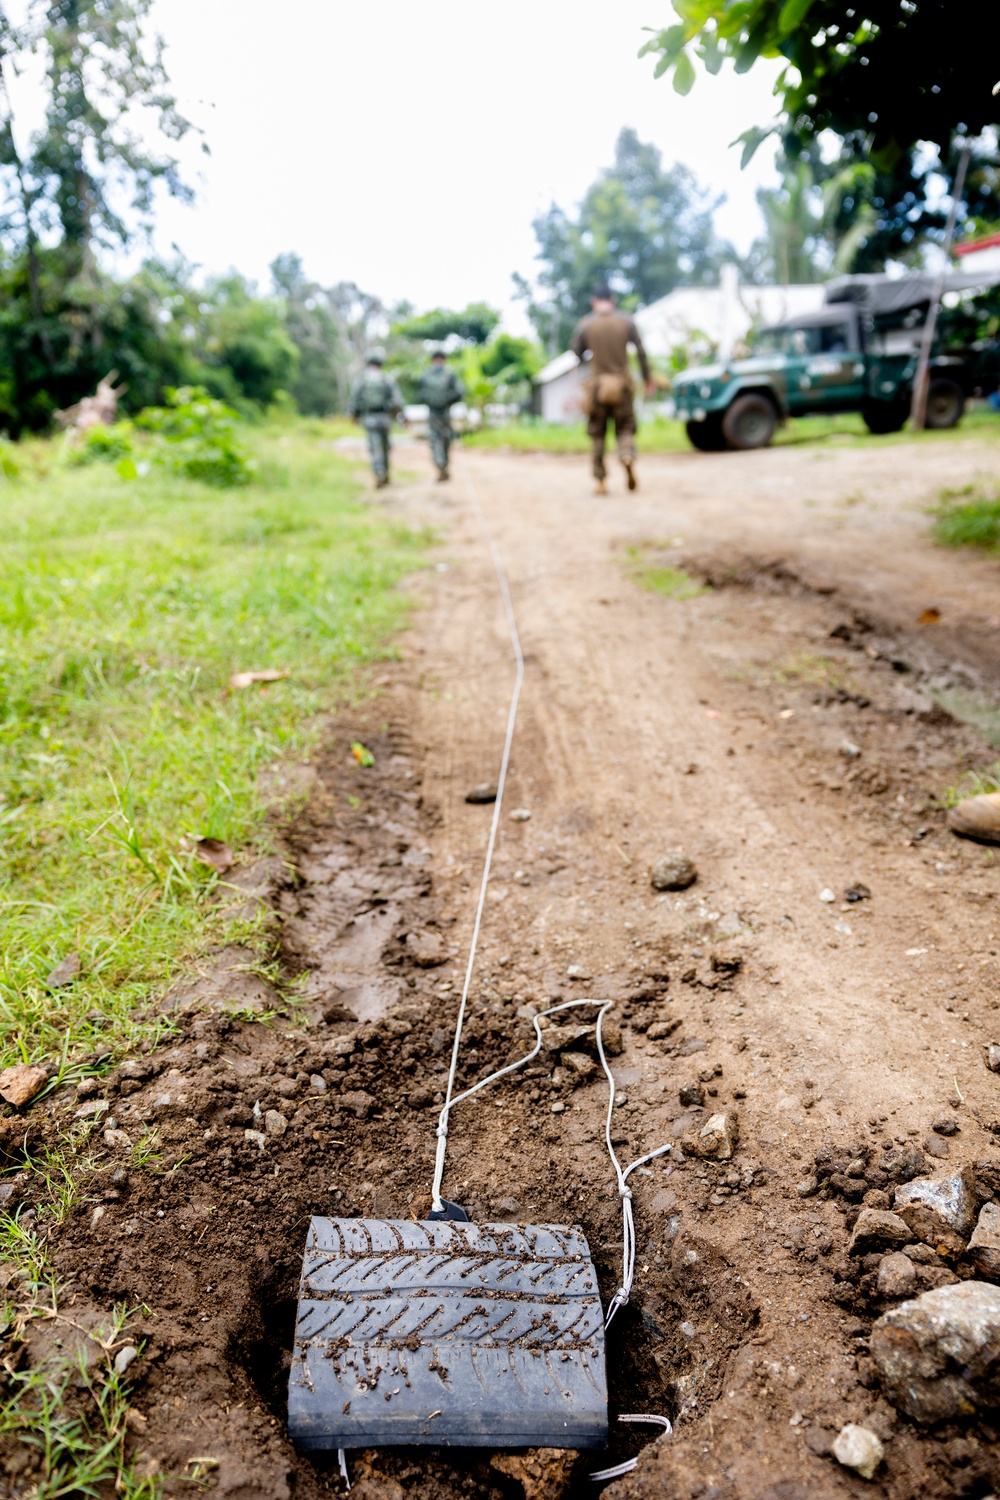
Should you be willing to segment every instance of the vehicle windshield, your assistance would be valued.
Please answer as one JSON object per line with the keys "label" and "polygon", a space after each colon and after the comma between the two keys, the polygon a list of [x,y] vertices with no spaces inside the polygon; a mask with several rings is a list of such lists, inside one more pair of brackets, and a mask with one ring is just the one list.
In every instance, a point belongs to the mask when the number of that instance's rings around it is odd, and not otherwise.
{"label": "vehicle windshield", "polygon": [[847,352],[850,348],[850,331],[847,322],[800,327],[780,326],[760,329],[753,337],[752,346],[754,354],[777,354],[799,357],[828,353]]}

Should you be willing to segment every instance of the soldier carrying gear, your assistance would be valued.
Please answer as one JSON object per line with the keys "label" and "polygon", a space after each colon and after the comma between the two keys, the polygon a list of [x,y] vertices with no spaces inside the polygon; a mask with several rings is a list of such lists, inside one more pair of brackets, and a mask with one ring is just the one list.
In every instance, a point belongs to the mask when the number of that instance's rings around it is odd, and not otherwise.
{"label": "soldier carrying gear", "polygon": [[364,372],[352,390],[349,407],[350,415],[364,426],[367,434],[377,489],[389,484],[390,433],[393,417],[402,415],[403,401],[396,381],[382,370],[386,357],[384,349],[376,347],[366,351]]}
{"label": "soldier carrying gear", "polygon": [[655,387],[645,349],[633,319],[616,311],[614,294],[606,283],[595,287],[590,299],[592,312],[580,320],[571,340],[571,348],[581,362],[589,350],[588,374],[584,389],[584,405],[592,447],[593,473],[598,494],[606,493],[605,445],[608,422],[613,420],[619,456],[626,472],[629,491],[637,489],[635,470],[635,442],[636,422],[633,403],[633,384],[628,361],[628,345],[633,345],[638,356],[647,395],[652,395]]}
{"label": "soldier carrying gear", "polygon": [[454,370],[446,364],[444,352],[436,349],[431,357],[431,363],[423,372],[420,379],[420,400],[428,406],[428,431],[431,451],[439,482],[449,480],[449,453],[454,434],[450,420],[450,408],[464,398],[464,390]]}

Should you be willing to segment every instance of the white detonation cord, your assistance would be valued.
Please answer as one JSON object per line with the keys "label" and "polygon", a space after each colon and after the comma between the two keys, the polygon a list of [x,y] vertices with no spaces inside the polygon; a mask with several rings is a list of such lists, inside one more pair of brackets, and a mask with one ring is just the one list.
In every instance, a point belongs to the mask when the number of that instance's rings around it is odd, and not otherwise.
{"label": "white detonation cord", "polygon": [[507,578],[501,557],[483,515],[471,476],[467,476],[467,486],[472,507],[487,544],[494,567],[502,600],[516,668],[492,819],[463,988],[458,1012],[444,1105],[439,1116],[435,1168],[432,1190],[432,1211],[441,1212],[443,1208],[441,1193],[447,1145],[448,1126],[460,1051],[461,1039],[499,822],[514,733],[518,705],[524,674],[524,662]]}
{"label": "white detonation cord", "polygon": [[[499,823],[524,673],[524,661],[509,586],[502,559],[483,514],[471,476],[466,475],[468,491],[473,510],[488,547],[497,578],[516,667],[494,807],[464,982],[459,1006],[444,1104],[439,1115],[435,1167],[432,1190],[432,1211],[440,1212],[445,1208],[441,1193],[445,1165],[450,1111],[461,1102],[536,1058],[544,1045],[540,1019],[575,1008],[598,1007],[595,1030],[598,1054],[609,1088],[604,1140],[615,1172],[623,1215],[622,1280],[608,1307],[604,1326],[609,1327],[617,1311],[629,1301],[634,1275],[636,1245],[631,1191],[627,1180],[633,1171],[670,1150],[670,1144],[662,1145],[622,1168],[612,1143],[611,1131],[616,1085],[603,1047],[602,1022],[613,1001],[586,999],[564,1002],[539,1013],[531,1019],[537,1038],[531,1051],[455,1096],[454,1092],[464,1023]],[[667,1434],[672,1430],[668,1418],[643,1414],[629,1414],[619,1417],[621,1422],[659,1424]],[[615,1478],[632,1471],[639,1462],[634,1458],[614,1468],[593,1473],[590,1478],[599,1481]]]}

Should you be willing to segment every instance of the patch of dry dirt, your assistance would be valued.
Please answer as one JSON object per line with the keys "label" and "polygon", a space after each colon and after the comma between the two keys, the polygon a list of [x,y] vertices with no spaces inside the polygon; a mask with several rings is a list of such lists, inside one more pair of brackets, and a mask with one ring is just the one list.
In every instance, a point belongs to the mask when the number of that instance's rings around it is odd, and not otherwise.
{"label": "patch of dry dirt", "polygon": [[[181,995],[179,1040],[107,1079],[108,1116],[133,1140],[155,1123],[171,1172],[124,1168],[122,1147],[104,1147],[86,1197],[53,1237],[54,1258],[84,1307],[142,1301],[149,1348],[137,1366],[138,1454],[181,1494],[194,1456],[216,1457],[215,1491],[248,1500],[336,1491],[335,1462],[295,1456],[283,1431],[284,1387],[305,1229],[312,1212],[420,1216],[428,1204],[435,1128],[491,809],[464,803],[466,789],[495,776],[512,669],[494,584],[462,487],[473,479],[509,571],[528,667],[507,804],[532,816],[502,823],[461,1078],[466,1083],[528,1048],[528,1007],[586,994],[614,998],[624,1046],[612,1063],[623,1092],[614,1135],[626,1160],[724,1110],[739,1126],[734,1158],[712,1164],[674,1151],[636,1179],[637,1271],[633,1299],[611,1327],[611,1409],[668,1412],[677,1433],[642,1448],[638,1470],[609,1495],[711,1500],[985,1496],[1000,1483],[993,1428],[985,1421],[926,1432],[898,1417],[877,1390],[866,1345],[879,1310],[875,1257],[848,1258],[846,1240],[862,1202],[888,1205],[894,1184],[921,1172],[969,1164],[985,1197],[1000,1184],[996,1078],[983,1067],[982,1044],[997,1040],[998,871],[992,854],[946,833],[938,793],[994,753],[938,702],[950,682],[984,695],[995,689],[1000,582],[995,564],[931,549],[920,505],[989,462],[989,450],[952,445],[646,459],[638,497],[591,498],[581,462],[470,455],[450,495],[415,483],[388,496],[402,515],[442,525],[446,549],[403,657],[366,711],[339,714],[315,770],[308,809],[285,834],[282,858],[240,876],[240,901],[270,902],[280,930],[286,979],[302,979],[295,1021],[231,1019],[231,1007],[267,1008],[275,992],[238,949],[228,949]],[[479,1217],[580,1223],[588,1236],[605,1299],[619,1282],[620,1215],[601,1141],[604,1088],[548,1061],[455,1111],[445,1191]],[[541,1477],[485,1454],[400,1450],[354,1456],[355,1493],[371,1497],[587,1494],[589,1459]],[[683,602],[641,592],[620,565],[629,542],[714,582],[713,591]],[[829,1458],[830,1441],[845,1421],[865,1422],[886,1441],[887,1462],[867,1486]],[[649,867],[675,845],[697,860],[700,880],[685,893],[654,892]],[[40,1129],[54,1136],[83,1104],[70,1094],[47,1101]],[[960,1258],[920,1269],[927,1286],[969,1274]],[[353,737],[372,746],[377,765],[363,772],[348,756]],[[617,1434],[610,1461],[641,1449],[636,1432]],[[269,1110],[288,1123],[282,1134],[265,1133]],[[941,621],[917,625],[930,604]]]}

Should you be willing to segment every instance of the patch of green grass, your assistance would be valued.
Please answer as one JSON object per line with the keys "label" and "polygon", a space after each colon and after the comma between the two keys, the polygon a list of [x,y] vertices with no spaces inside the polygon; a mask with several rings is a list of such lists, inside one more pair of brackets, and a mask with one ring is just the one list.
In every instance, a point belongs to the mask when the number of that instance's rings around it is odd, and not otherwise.
{"label": "patch of green grass", "polygon": [[[816,415],[794,418],[775,432],[775,446],[833,442],[836,446],[883,445],[906,442],[946,442],[965,437],[1000,440],[1000,420],[989,408],[976,406],[967,413],[957,428],[942,432],[928,431],[918,435],[904,432],[876,437],[869,433],[859,413],[844,413],[828,416]],[[470,447],[516,451],[586,454],[591,450],[584,423],[568,425],[541,422],[533,417],[519,421],[468,433],[462,439]],[[693,452],[681,421],[656,417],[639,423],[637,442],[640,453]]]}
{"label": "patch of green grass", "polygon": [[[128,1382],[114,1367],[115,1353],[130,1342],[126,1329],[131,1315],[124,1306],[117,1306],[104,1324],[87,1329],[62,1310],[60,1288],[39,1235],[6,1214],[0,1217],[0,1258],[3,1268],[3,1290],[0,1309],[8,1352],[0,1371],[0,1444],[12,1440],[28,1457],[28,1469],[21,1478],[30,1483],[33,1500],[119,1495],[128,1500],[158,1500],[163,1488],[160,1478],[138,1475],[125,1453],[130,1405]],[[48,1323],[48,1336],[25,1368],[20,1357],[33,1324]]]}
{"label": "patch of green grass", "polygon": [[[0,610],[0,1062],[57,1059],[65,1072],[84,1052],[119,1052],[165,1023],[138,1019],[137,1012],[165,990],[190,956],[214,937],[220,919],[208,899],[220,878],[192,858],[193,839],[213,836],[250,855],[267,847],[265,769],[310,749],[324,713],[360,689],[359,670],[387,654],[386,639],[404,621],[405,601],[393,585],[418,562],[424,541],[360,502],[353,467],[333,453],[326,423],[287,421],[244,434],[258,464],[255,484],[226,492],[155,471],[128,481],[107,465],[71,466],[59,441],[14,445],[20,477],[0,483],[4,576]],[[231,673],[276,668],[288,670],[288,680],[230,690]],[[51,992],[44,979],[72,951],[80,953],[80,978]]]}
{"label": "patch of green grass", "polygon": [[798,653],[781,662],[775,669],[775,676],[779,681],[789,684],[800,684],[824,687],[835,691],[845,685],[845,679],[842,667],[830,658],[812,653]]}
{"label": "patch of green grass", "polygon": [[682,600],[698,597],[710,590],[700,583],[682,568],[668,565],[659,565],[649,560],[649,545],[634,545],[627,548],[628,568],[629,574],[639,586],[665,597]]}
{"label": "patch of green grass", "polygon": [[1000,487],[983,478],[957,489],[951,488],[941,490],[934,528],[934,538],[940,544],[953,547],[972,546],[991,551],[1000,550]]}

